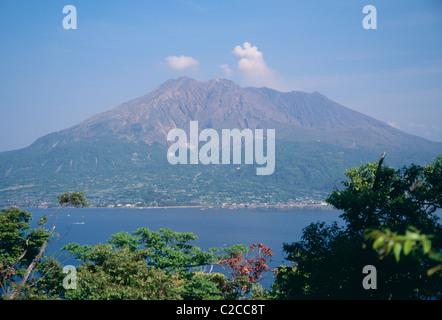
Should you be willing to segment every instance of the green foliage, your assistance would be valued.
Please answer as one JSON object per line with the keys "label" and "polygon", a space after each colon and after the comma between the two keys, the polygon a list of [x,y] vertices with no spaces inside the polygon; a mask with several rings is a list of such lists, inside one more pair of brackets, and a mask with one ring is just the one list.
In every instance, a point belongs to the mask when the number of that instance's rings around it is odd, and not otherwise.
{"label": "green foliage", "polygon": [[[387,299],[408,299],[441,297],[442,285],[440,279],[429,280],[427,270],[436,271],[435,261],[441,249],[442,230],[435,211],[441,208],[442,154],[426,167],[414,165],[397,170],[382,165],[383,158],[378,162],[363,164],[359,167],[346,171],[347,180],[343,182],[344,190],[334,190],[327,199],[328,203],[343,211],[341,216],[345,225],[339,226],[335,223],[329,226],[324,223],[313,223],[304,229],[301,241],[291,244],[285,244],[284,249],[288,256],[288,260],[294,263],[293,268],[280,267],[274,286],[274,291],[280,299],[301,299],[305,298],[332,299],[359,299],[364,298]],[[378,290],[365,290],[362,286],[362,270],[365,265],[374,265],[378,271]],[[396,262],[402,254],[412,255],[418,251],[422,252],[421,259],[401,259],[400,263]],[[413,226],[422,232],[416,239],[417,234],[410,231],[409,226]],[[392,255],[382,255],[387,252]],[[367,233],[372,236],[366,238]]]}
{"label": "green foliage", "polygon": [[281,266],[277,269],[275,281],[273,285],[273,293],[274,299],[284,300],[299,299],[300,297],[307,296],[306,293],[308,289],[306,283],[308,276],[297,271],[297,267],[293,265],[294,266]]}
{"label": "green foliage", "polygon": [[349,259],[349,254],[355,253],[358,248],[357,243],[350,238],[344,229],[335,222],[330,225],[328,225],[323,222],[312,223],[303,230],[303,235],[300,242],[289,244],[284,244],[284,250],[287,255],[286,260],[296,262],[292,267],[279,267],[274,285],[278,299],[342,299],[350,296],[357,297],[350,293],[352,287],[359,285],[359,277],[355,275],[363,269],[352,266],[356,263],[361,264],[365,263],[359,257],[355,258]]}
{"label": "green foliage", "polygon": [[[57,235],[53,232],[55,225],[49,230],[44,227],[50,218],[59,211],[57,210],[48,217],[44,216],[37,223],[38,227],[30,230],[30,224],[32,217],[31,213],[25,211],[15,207],[1,209],[0,218],[0,291],[1,297],[5,299],[28,298],[38,296],[43,292],[47,298],[59,293],[60,287],[60,283],[51,282],[48,278],[53,279],[59,279],[60,274],[59,269],[59,264],[55,259],[46,257],[44,255],[45,250],[51,239]],[[60,204],[60,209],[66,206],[72,205],[77,207],[87,205],[87,201],[82,192],[78,193],[66,194],[59,196]]]}
{"label": "green foliage", "polygon": [[13,298],[17,295],[20,281],[25,275],[31,263],[35,260],[43,245],[53,234],[42,228],[30,229],[31,214],[25,211],[15,207],[1,209],[0,218],[0,273],[1,293],[4,298]]}
{"label": "green foliage", "polygon": [[[213,252],[204,252],[198,247],[189,242],[198,238],[192,233],[180,233],[164,228],[154,232],[151,231],[147,228],[141,228],[130,234],[126,232],[122,232],[112,235],[109,243],[113,249],[126,248],[132,251],[140,250],[144,250],[146,257],[145,257],[147,264],[161,269],[175,271],[187,270],[190,268],[216,263],[216,260]],[[91,254],[95,254],[91,247],[87,245],[83,246],[79,246],[76,244],[69,244],[63,248],[68,250],[80,260],[86,261],[91,259]]]}
{"label": "green foliage", "polygon": [[[96,300],[108,300],[112,299],[125,300],[130,300],[141,299],[145,300],[156,299],[179,299],[183,289],[183,282],[177,275],[173,275],[155,267],[149,266],[144,262],[147,254],[146,250],[133,250],[128,246],[124,246],[114,250],[113,246],[104,244],[90,247],[87,253],[87,257],[83,258],[88,260],[77,268],[77,289],[73,290],[66,290],[65,295],[65,299]],[[67,246],[71,250],[80,249],[79,247],[73,246]]]}
{"label": "green foliage", "polygon": [[217,273],[207,273],[202,270],[217,265],[224,265],[224,261],[230,257],[250,251],[243,245],[235,245],[231,247],[220,249],[215,248],[205,251],[190,243],[198,238],[192,233],[180,233],[167,229],[152,231],[147,228],[140,228],[132,233],[122,232],[112,235],[108,243],[95,246],[85,245],[81,246],[75,243],[68,244],[62,248],[68,251],[82,262],[77,271],[78,283],[76,290],[66,292],[66,297],[70,299],[237,299],[247,293],[243,289],[244,284],[251,287],[251,282],[246,279],[238,279]]}
{"label": "green foliage", "polygon": [[67,275],[62,272],[62,266],[56,257],[48,256],[44,256],[39,261],[35,268],[35,271],[31,278],[25,283],[21,289],[21,294],[15,299],[19,298],[29,300],[59,300],[63,295],[65,291],[63,287],[63,278]]}
{"label": "green foliage", "polygon": [[420,261],[421,261],[426,257],[439,263],[427,271],[427,275],[431,276],[442,269],[442,251],[435,251],[432,247],[432,243],[431,239],[434,238],[434,235],[421,234],[420,231],[413,227],[411,227],[403,234],[398,234],[388,229],[382,230],[371,230],[366,236],[367,239],[373,239],[373,249],[378,251],[381,258],[389,255],[393,253],[397,262],[400,262],[402,253],[405,256],[411,256]]}
{"label": "green foliage", "polygon": [[11,262],[16,260],[22,253],[22,249],[25,244],[27,237],[25,233],[30,226],[31,214],[23,210],[13,207],[9,208],[5,208],[1,210],[0,221],[0,252],[3,264],[7,261]]}
{"label": "green foliage", "polygon": [[83,207],[88,206],[88,203],[89,204],[84,195],[84,192],[73,192],[71,193],[65,193],[57,197],[60,205],[64,206]]}
{"label": "green foliage", "polygon": [[408,226],[412,225],[424,232],[432,231],[439,218],[433,213],[442,206],[442,194],[441,190],[442,180],[442,154],[426,167],[414,165],[397,170],[382,166],[382,162],[364,164],[359,168],[355,168],[346,171],[347,181],[343,182],[345,189],[333,191],[326,201],[336,208],[344,211],[342,217],[348,225],[348,231],[361,236],[366,229],[375,229],[382,225],[387,225],[394,231],[405,232]]}
{"label": "green foliage", "polygon": [[181,233],[175,232],[169,229],[161,229],[157,232],[152,232],[146,228],[141,228],[134,232],[134,235],[139,237],[139,243],[150,249],[149,261],[148,263],[162,269],[173,270],[179,271],[185,269],[211,264],[216,262],[213,253],[203,251],[198,247],[190,243],[191,241],[199,239],[192,233]]}

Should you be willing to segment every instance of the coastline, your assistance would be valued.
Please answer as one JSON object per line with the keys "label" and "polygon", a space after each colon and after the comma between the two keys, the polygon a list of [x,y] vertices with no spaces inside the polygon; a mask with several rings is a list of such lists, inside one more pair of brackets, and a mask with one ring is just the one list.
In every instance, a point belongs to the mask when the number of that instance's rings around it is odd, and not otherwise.
{"label": "coastline", "polygon": [[[251,205],[245,204],[241,204],[209,205],[191,205],[169,206],[135,206],[131,205],[121,206],[89,206],[84,208],[93,209],[136,209],[134,210],[141,209],[193,209],[191,208],[203,210],[212,209],[228,209],[232,210],[239,209],[276,209],[287,210],[299,208],[317,208],[329,210],[336,210],[334,207],[328,204],[322,202],[320,203],[294,204],[273,204],[259,205],[255,204]],[[30,209],[57,209],[60,207],[44,206],[40,206],[36,207],[24,207]]]}

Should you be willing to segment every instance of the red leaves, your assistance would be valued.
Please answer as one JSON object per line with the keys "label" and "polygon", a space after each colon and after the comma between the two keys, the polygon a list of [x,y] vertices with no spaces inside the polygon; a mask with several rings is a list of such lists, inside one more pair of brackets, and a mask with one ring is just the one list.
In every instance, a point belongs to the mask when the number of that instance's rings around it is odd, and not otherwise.
{"label": "red leaves", "polygon": [[237,253],[232,255],[226,259],[222,260],[221,264],[227,265],[232,271],[231,274],[233,278],[238,278],[243,277],[247,278],[249,282],[254,282],[258,281],[261,276],[263,271],[268,271],[269,267],[265,264],[268,257],[275,255],[271,251],[271,247],[266,247],[261,243],[255,244],[250,245],[250,251],[251,251],[248,255],[252,254],[254,257],[246,259],[246,255],[241,253]]}

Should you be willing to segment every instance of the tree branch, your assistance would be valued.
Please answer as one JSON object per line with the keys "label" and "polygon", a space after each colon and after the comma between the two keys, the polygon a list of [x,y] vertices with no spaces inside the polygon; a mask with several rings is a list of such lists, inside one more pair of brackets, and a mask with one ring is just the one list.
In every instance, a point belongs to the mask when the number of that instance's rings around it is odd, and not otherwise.
{"label": "tree branch", "polygon": [[[24,275],[17,288],[14,288],[13,290],[7,297],[12,300],[16,298],[19,293],[26,283],[33,269],[34,269],[38,262],[41,258],[46,248],[49,243],[48,241],[45,241],[35,259],[31,262],[26,271]],[[53,226],[51,232],[50,232],[52,235],[54,228],[55,230],[55,226]]]}

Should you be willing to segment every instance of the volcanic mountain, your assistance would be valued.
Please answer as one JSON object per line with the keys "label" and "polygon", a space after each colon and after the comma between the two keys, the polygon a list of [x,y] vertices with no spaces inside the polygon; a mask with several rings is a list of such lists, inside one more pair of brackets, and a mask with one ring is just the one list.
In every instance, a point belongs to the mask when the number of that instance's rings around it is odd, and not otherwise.
{"label": "volcanic mountain", "polygon": [[382,122],[340,105],[334,102],[317,92],[310,93],[295,91],[285,93],[266,88],[241,88],[233,82],[225,79],[216,79],[202,83],[182,76],[182,78],[169,80],[148,94],[120,105],[108,111],[94,116],[71,128],[50,134],[36,141],[32,147],[67,143],[93,137],[116,135],[120,140],[166,144],[167,132],[173,128],[189,128],[189,120],[198,120],[201,128],[240,128],[270,128],[277,129],[278,138],[296,141],[326,141],[334,145],[349,147],[380,145],[384,144],[395,145],[415,143],[426,144],[425,140],[404,133]]}
{"label": "volcanic mountain", "polygon": [[[266,88],[243,88],[226,79],[215,79],[203,82],[183,77],[169,80],[147,94],[89,118],[73,127],[41,137],[25,149],[0,153],[0,205],[8,205],[15,201],[23,205],[51,203],[56,194],[71,190],[85,190],[93,205],[166,205],[191,204],[251,203],[255,204],[282,202],[313,195],[322,196],[330,190],[342,176],[344,169],[357,165],[362,161],[375,161],[385,150],[390,164],[397,166],[412,163],[425,164],[442,152],[442,143],[433,142],[407,134],[382,122],[338,104],[317,92],[309,93],[296,91],[282,92]],[[270,177],[255,177],[251,166],[223,165],[170,165],[166,160],[167,146],[167,133],[174,128],[188,129],[191,120],[199,121],[199,128],[230,129],[276,129],[276,170]]]}

